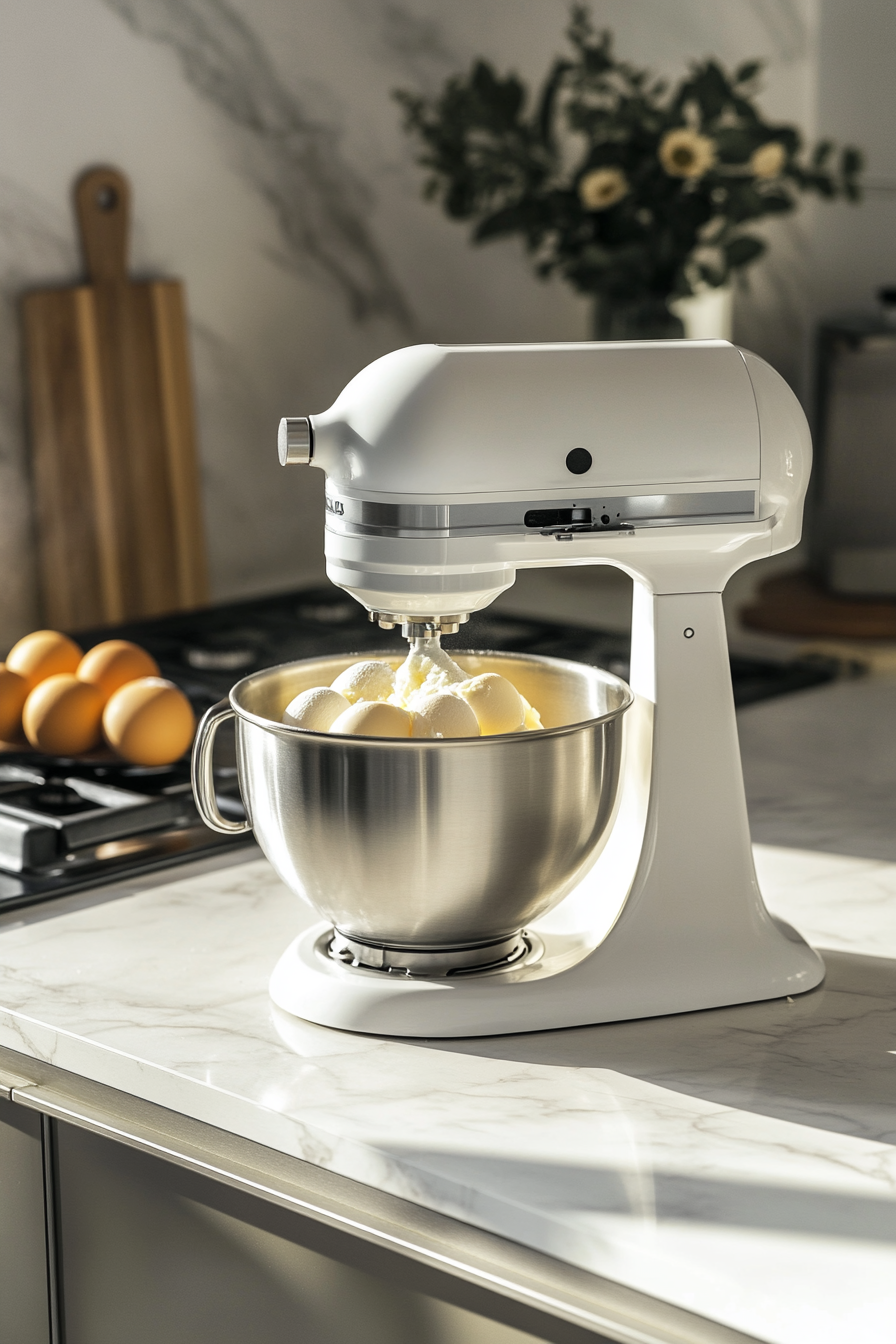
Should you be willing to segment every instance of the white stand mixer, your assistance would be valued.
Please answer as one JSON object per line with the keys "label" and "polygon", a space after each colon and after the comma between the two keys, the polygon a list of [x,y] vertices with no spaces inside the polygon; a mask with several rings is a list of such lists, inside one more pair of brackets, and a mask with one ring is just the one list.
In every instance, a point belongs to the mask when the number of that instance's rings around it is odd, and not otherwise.
{"label": "white stand mixer", "polygon": [[450,631],[512,584],[517,568],[578,564],[616,564],[634,579],[631,674],[635,703],[626,716],[624,767],[618,812],[605,847],[584,882],[532,928],[545,948],[542,957],[499,973],[438,979],[402,977],[345,965],[319,955],[320,925],[296,940],[274,971],[270,993],[281,1008],[327,1026],[397,1035],[443,1037],[521,1032],[689,1011],[790,995],[811,989],[825,976],[821,959],[798,934],[766,911],[754,872],[738,743],[721,593],[731,575],[752,560],[789,549],[798,542],[812,451],[805,416],[787,385],[764,361],[723,341],[458,347],[418,346],[394,352],[361,371],[324,415],[281,422],[280,461],[312,463],[327,472],[327,573],[388,629],[401,623],[407,635]]}

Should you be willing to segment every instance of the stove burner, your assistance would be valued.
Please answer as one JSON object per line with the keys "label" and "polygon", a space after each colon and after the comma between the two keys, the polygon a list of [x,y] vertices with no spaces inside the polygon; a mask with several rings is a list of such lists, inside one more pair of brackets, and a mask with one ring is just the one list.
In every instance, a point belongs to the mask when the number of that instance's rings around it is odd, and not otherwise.
{"label": "stove burner", "polygon": [[324,625],[342,625],[355,621],[357,617],[356,604],[352,602],[338,601],[327,602],[299,606],[296,611],[300,618]]}
{"label": "stove burner", "polygon": [[[198,820],[186,760],[162,767],[134,767],[112,759],[71,760],[33,756],[33,760],[0,760],[0,909],[9,909],[53,895],[111,881],[123,873],[146,871],[227,846],[228,840],[211,832]],[[245,817],[238,791],[235,767],[223,766],[216,770],[219,808],[234,820]]]}
{"label": "stove burner", "polygon": [[185,654],[186,663],[194,669],[205,670],[237,671],[253,666],[257,660],[257,655],[253,650],[240,648],[232,649],[221,649],[189,648]]}
{"label": "stove burner", "polygon": [[150,831],[180,826],[197,819],[189,782],[178,782],[164,786],[157,792],[139,792],[95,779],[4,766],[0,768],[0,867],[14,873],[51,868],[61,862],[72,862],[93,846]]}
{"label": "stove burner", "polygon": [[535,935],[523,930],[501,940],[469,947],[425,951],[367,943],[333,930],[332,935],[324,938],[326,954],[331,958],[353,968],[411,977],[438,978],[490,973],[537,959],[541,954],[541,944]]}

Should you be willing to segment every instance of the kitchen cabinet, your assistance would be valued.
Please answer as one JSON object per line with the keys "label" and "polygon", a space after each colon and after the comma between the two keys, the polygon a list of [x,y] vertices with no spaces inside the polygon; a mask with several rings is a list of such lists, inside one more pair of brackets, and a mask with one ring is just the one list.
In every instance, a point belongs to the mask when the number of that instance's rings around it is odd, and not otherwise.
{"label": "kitchen cabinet", "polygon": [[[183,1154],[169,1147],[166,1158],[135,1148],[134,1124],[125,1132],[111,1102],[104,1114],[117,1139],[6,1100],[0,1100],[0,1344],[229,1344],[356,1344],[526,1344],[539,1338],[413,1287],[415,1271],[398,1256],[374,1256],[353,1235],[336,1233],[256,1195],[182,1166]],[[549,1338],[582,1338],[562,1331]]]}
{"label": "kitchen cabinet", "polygon": [[[16,1103],[6,1108],[34,1142],[39,1177],[41,1140],[48,1155],[48,1205],[56,1226],[32,1248],[30,1270],[46,1326],[47,1280],[59,1274],[54,1313],[43,1338],[54,1344],[161,1344],[297,1344],[342,1344],[342,1340],[419,1344],[583,1344],[587,1341],[654,1341],[658,1344],[744,1344],[746,1337],[459,1222],[160,1107],[148,1104],[35,1059],[27,1061],[32,1083],[22,1078],[20,1054],[0,1047],[0,1081]],[[45,1188],[40,1178],[30,1186],[28,1217],[40,1232]],[[2,1329],[0,1344],[23,1344],[29,1338]]]}
{"label": "kitchen cabinet", "polygon": [[356,1344],[360,1339],[372,1344],[519,1344],[533,1337],[483,1319],[310,1248],[314,1230],[296,1216],[175,1165],[71,1125],[58,1124],[56,1144],[62,1301],[65,1344],[286,1344]]}
{"label": "kitchen cabinet", "polygon": [[14,1105],[8,1100],[0,1098],[0,1344],[50,1344],[48,1270],[45,1219],[43,1153],[41,1131],[43,1123],[39,1114]]}

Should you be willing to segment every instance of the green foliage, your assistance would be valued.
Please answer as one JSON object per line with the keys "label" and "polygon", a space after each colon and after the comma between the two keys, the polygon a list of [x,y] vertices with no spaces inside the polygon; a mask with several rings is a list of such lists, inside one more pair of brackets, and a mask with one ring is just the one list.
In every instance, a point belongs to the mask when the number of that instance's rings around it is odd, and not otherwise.
{"label": "green foliage", "polygon": [[[719,285],[760,256],[766,245],[746,228],[764,217],[793,211],[801,193],[859,201],[862,153],[822,141],[806,155],[798,129],[765,122],[754,100],[762,65],[748,60],[730,74],[714,59],[696,63],[675,88],[615,56],[610,32],[595,32],[587,6],[573,4],[567,33],[572,55],[555,60],[534,96],[515,74],[500,75],[488,61],[478,60],[466,75],[453,75],[435,98],[397,90],[406,128],[422,147],[418,161],[427,172],[423,195],[440,203],[448,217],[471,223],[474,243],[512,235],[521,237],[539,276],[557,273],[578,290],[618,303],[684,296],[700,284]],[[695,158],[687,172],[671,169],[666,136],[682,131]],[[588,193],[600,182],[610,194],[596,201]]]}

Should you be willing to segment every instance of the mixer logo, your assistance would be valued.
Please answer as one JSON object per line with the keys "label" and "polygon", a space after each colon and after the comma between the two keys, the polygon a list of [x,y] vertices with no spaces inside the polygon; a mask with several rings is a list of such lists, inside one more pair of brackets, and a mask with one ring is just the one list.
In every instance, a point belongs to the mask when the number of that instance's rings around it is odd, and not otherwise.
{"label": "mixer logo", "polygon": [[327,495],[326,500],[326,511],[340,516],[344,514],[344,506],[341,501],[333,499]]}

